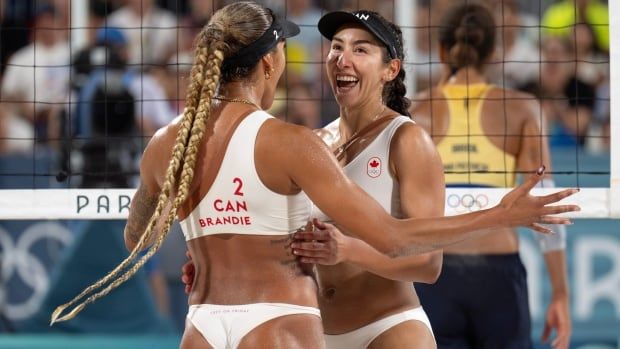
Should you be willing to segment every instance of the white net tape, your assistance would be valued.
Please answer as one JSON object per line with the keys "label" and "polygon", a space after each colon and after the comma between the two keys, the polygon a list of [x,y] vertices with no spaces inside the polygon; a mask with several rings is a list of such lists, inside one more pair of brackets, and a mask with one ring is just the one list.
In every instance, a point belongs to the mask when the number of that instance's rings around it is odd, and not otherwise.
{"label": "white net tape", "polygon": [[[28,190],[3,190],[0,199],[0,220],[5,219],[35,220],[42,219],[123,219],[127,218],[130,202],[135,190],[131,189],[44,189]],[[471,212],[490,208],[499,203],[500,199],[511,189],[501,188],[448,188],[446,195],[446,214],[451,215]],[[566,215],[573,218],[619,218],[618,212],[610,211],[610,188],[582,188],[579,193],[561,202],[565,203],[578,204],[582,207],[582,211]],[[535,195],[544,195],[563,189],[561,188],[536,188],[531,192]]]}

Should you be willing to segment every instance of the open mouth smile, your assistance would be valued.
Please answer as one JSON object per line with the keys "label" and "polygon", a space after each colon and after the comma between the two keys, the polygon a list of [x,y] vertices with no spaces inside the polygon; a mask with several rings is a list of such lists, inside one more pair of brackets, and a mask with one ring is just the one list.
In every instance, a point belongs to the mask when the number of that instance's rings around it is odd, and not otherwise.
{"label": "open mouth smile", "polygon": [[339,94],[348,92],[358,84],[359,80],[357,77],[350,75],[338,74],[340,75],[336,75],[336,79],[337,93]]}

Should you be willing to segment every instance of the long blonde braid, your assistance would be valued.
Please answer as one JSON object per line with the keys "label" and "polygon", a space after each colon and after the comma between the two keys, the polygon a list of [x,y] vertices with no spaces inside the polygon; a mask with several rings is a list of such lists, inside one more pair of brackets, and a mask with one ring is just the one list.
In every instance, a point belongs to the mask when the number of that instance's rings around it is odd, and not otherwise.
{"label": "long blonde braid", "polygon": [[[205,73],[215,69],[205,67],[208,65],[207,50],[205,46],[201,45],[196,48],[196,59],[191,73],[192,79],[187,96],[188,104],[184,110],[172,155],[158,199],[158,203],[144,233],[128,257],[113,270],[104,277],[87,288],[69,302],[58,307],[52,315],[52,322],[69,320],[79,313],[86,305],[103,296],[133,275],[155,252],[167,234],[176,213],[176,209],[168,215],[172,217],[165,220],[171,224],[166,224],[163,231],[156,244],[152,245],[144,256],[139,259],[130,269],[100,292],[91,296],[77,306],[68,314],[62,317],[58,317],[62,311],[87,295],[100,288],[125,269],[134,261],[144,246],[146,241],[149,241],[155,230],[155,227],[168,200],[172,189],[176,183],[178,170],[181,166],[181,161],[184,160],[188,142],[194,126],[197,106],[204,109],[204,103],[200,97],[205,91]],[[218,51],[220,58],[210,61],[221,64],[223,53]],[[214,80],[219,81],[219,65],[216,70],[218,74]],[[210,88],[214,87],[213,82],[208,80]],[[178,195],[175,201],[180,204]],[[212,96],[216,90],[207,95]],[[184,169],[188,164],[184,163]],[[186,194],[182,199],[185,200]],[[217,88],[217,81],[215,87]]]}
{"label": "long blonde braid", "polygon": [[158,250],[170,230],[173,221],[180,205],[186,200],[190,185],[194,177],[194,169],[199,148],[202,141],[208,118],[210,115],[210,106],[212,98],[217,90],[220,74],[220,67],[224,57],[222,51],[216,49],[210,57],[211,69],[207,69],[207,75],[212,72],[212,79],[207,78],[203,92],[200,105],[191,131],[191,135],[185,156],[178,189],[177,194],[162,229],[162,233],[144,255],[136,262],[134,266],[100,292],[93,295],[88,298],[82,303],[84,306],[107,294],[112,290],[135,274],[140,267]]}
{"label": "long blonde braid", "polygon": [[[191,74],[191,81],[186,98],[187,104],[181,121],[171,159],[165,175],[165,180],[158,198],[158,203],[144,233],[128,257],[103,278],[87,288],[69,302],[58,307],[52,314],[51,323],[68,320],[76,316],[85,306],[106,295],[112,290],[133,276],[137,271],[159,248],[169,232],[179,206],[186,200],[190,185],[194,177],[194,169],[199,148],[205,131],[207,120],[210,115],[212,98],[216,93],[219,85],[221,74],[221,66],[227,52],[231,51],[231,46],[226,43],[224,21],[219,21],[220,17],[234,18],[231,14],[241,6],[258,6],[251,3],[238,3],[226,7],[232,9],[227,15],[224,10],[220,16],[214,15],[208,26],[203,30],[197,39],[195,59]],[[135,261],[139,251],[144,247],[146,241],[150,241],[163,210],[170,197],[171,190],[176,183],[178,171],[181,166],[181,159],[183,163],[176,197],[164,222],[161,234],[143,256]],[[66,315],[60,317],[61,313],[79,300],[103,286],[125,269],[127,270],[99,292],[93,294],[80,303]],[[238,40],[237,45],[245,45],[255,33],[249,34],[247,30],[245,40]],[[129,264],[134,261],[134,265],[128,269]]]}

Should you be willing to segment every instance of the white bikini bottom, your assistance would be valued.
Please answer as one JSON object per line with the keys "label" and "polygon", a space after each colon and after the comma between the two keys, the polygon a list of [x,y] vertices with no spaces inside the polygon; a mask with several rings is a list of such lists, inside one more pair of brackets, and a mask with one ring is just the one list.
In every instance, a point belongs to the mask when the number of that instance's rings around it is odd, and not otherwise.
{"label": "white bikini bottom", "polygon": [[343,334],[335,335],[325,335],[326,345],[327,349],[364,349],[368,347],[372,341],[384,332],[397,325],[406,321],[414,320],[419,321],[426,325],[432,334],[432,330],[430,322],[422,307],[418,307],[413,309],[407,310],[384,318],[355,330]]}
{"label": "white bikini bottom", "polygon": [[282,316],[298,314],[307,314],[314,315],[320,318],[320,312],[317,308],[281,303],[252,303],[254,304],[234,305],[220,305],[208,304],[190,305],[187,317],[194,327],[198,330],[211,346],[217,349],[236,349],[245,335],[258,326],[268,321]]}

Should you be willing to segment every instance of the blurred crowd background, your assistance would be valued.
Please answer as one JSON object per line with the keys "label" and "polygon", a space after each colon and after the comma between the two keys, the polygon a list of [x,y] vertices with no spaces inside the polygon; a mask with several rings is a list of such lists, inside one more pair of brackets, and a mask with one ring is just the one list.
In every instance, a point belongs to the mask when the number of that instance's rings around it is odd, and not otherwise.
{"label": "blurred crowd background", "polygon": [[[59,150],[63,148],[62,140],[104,131],[120,134],[131,133],[147,137],[182,111],[188,74],[193,58],[192,40],[214,11],[228,2],[223,0],[88,0],[87,47],[71,47],[71,0],[3,0],[0,5],[2,44],[0,48],[2,120],[0,128],[0,153],[29,153],[36,146]],[[592,151],[605,151],[609,142],[609,38],[607,5],[599,0],[528,1],[522,0],[480,0],[494,11],[498,28],[497,50],[487,69],[490,80],[497,84],[535,93],[542,101],[553,146],[580,146]],[[289,121],[314,128],[322,126],[339,115],[321,65],[329,46],[316,29],[317,20],[327,11],[363,8],[375,10],[394,21],[394,0],[264,0],[263,3],[302,26],[302,34],[289,40],[287,49],[289,65],[271,112]],[[415,46],[407,51],[414,55],[407,58],[408,72],[414,75],[415,90],[408,92],[411,96],[441,79],[443,74],[438,55],[437,27],[442,14],[455,0],[418,0],[411,13]],[[121,120],[108,120],[113,125],[103,129],[86,121],[98,110],[86,102],[102,99],[124,101],[108,104],[122,109],[127,116]],[[574,12],[584,13],[583,19],[575,20]],[[107,72],[105,86],[101,72],[104,68]],[[129,125],[132,118],[136,125]]]}
{"label": "blurred crowd background", "polygon": [[[152,133],[181,113],[193,58],[193,39],[215,10],[232,1],[222,0],[71,0],[87,2],[88,15],[81,30],[86,42],[76,48],[70,0],[0,0],[0,189],[33,188],[134,188],[140,154]],[[609,15],[607,0],[479,0],[491,8],[497,21],[497,49],[486,70],[492,83],[529,92],[539,98],[555,160],[572,165],[567,174],[597,172],[601,175],[591,180],[566,181],[568,185],[609,187],[610,108],[609,61]],[[123,258],[122,221],[90,222],[27,221],[0,221],[1,278],[0,331],[14,334],[50,331],[45,323],[53,306],[71,297],[91,280],[101,275]],[[329,46],[315,27],[322,14],[335,10],[371,9],[394,21],[397,4],[390,0],[257,0],[302,26],[302,34],[287,41],[287,68],[270,112],[284,120],[314,128],[322,127],[339,115],[323,67]],[[180,267],[184,260],[184,240],[178,231],[136,280],[85,312],[82,319],[50,330],[62,333],[151,333],[179,335],[187,307],[180,279]],[[446,77],[438,56],[437,28],[444,10],[461,0],[412,0],[410,40],[406,61],[407,73],[412,76],[409,97]],[[613,325],[620,338],[620,241],[617,236],[603,234],[605,244],[614,246],[609,259],[591,264],[605,279],[604,302],[582,311],[584,323],[593,321],[588,311],[602,314],[583,338],[605,338],[605,343],[613,343]],[[533,287],[547,283],[542,277]],[[10,337],[0,335],[0,345]]]}

